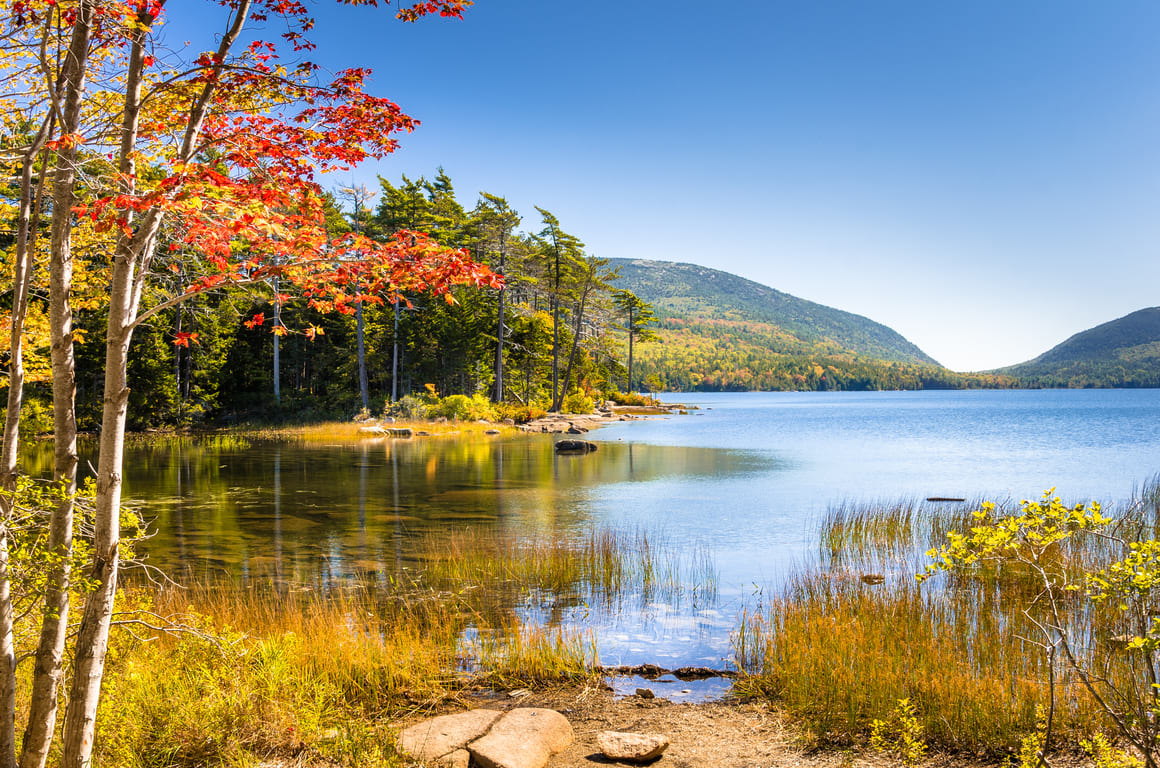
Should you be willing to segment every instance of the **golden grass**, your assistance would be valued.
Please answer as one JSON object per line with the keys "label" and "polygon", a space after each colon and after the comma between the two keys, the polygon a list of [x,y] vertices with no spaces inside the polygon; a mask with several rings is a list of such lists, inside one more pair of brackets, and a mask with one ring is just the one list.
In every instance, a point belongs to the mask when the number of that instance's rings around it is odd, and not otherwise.
{"label": "golden grass", "polygon": [[[942,748],[1000,755],[1015,747],[1035,728],[1037,706],[1048,704],[1048,659],[1033,641],[1043,637],[1024,612],[1042,587],[1024,568],[988,566],[918,585],[913,577],[929,560],[925,551],[945,541],[947,531],[970,528],[975,504],[929,504],[908,500],[893,504],[839,505],[829,509],[820,526],[818,566],[795,575],[766,605],[743,616],[733,638],[736,661],[742,673],[737,685],[739,691],[780,701],[803,721],[820,743],[859,743],[865,739],[872,719],[884,719],[903,697],[915,703],[928,740]],[[1061,606],[1064,625],[1083,661],[1120,680],[1140,675],[1132,659],[1108,641],[1128,631],[1125,617],[1111,606],[1091,606],[1072,593]],[[1064,743],[1110,727],[1102,712],[1077,678],[1057,665],[1056,734]],[[1051,565],[1074,580],[1124,555],[1123,546],[1105,537],[1078,533],[1052,554]],[[1160,512],[1160,484],[1154,478],[1135,494],[1135,500],[1107,512],[1120,521],[1119,532],[1154,537]],[[871,572],[884,581],[863,580]]]}
{"label": "golden grass", "polygon": [[[335,421],[315,424],[272,427],[232,427],[227,433],[257,439],[299,439],[312,442],[356,442],[368,439],[384,439],[380,436],[370,435],[359,431],[363,424],[352,422]],[[431,437],[446,437],[456,435],[482,435],[489,430],[498,430],[502,436],[518,433],[518,429],[510,425],[469,421],[399,420],[391,424],[383,424],[384,428],[410,429],[414,432],[426,432]]]}

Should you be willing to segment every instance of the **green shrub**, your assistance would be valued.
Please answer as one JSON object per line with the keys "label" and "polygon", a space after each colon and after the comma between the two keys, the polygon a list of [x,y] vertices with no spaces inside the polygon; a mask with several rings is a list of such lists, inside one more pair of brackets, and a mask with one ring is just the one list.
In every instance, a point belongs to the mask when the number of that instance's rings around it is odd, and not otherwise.
{"label": "green shrub", "polygon": [[480,393],[473,396],[461,395],[450,395],[440,399],[433,405],[428,407],[427,414],[429,418],[443,417],[456,420],[465,421],[487,420],[492,421],[496,419],[496,412],[488,398]]}
{"label": "green shrub", "polygon": [[496,417],[500,420],[511,418],[516,424],[522,424],[546,416],[546,410],[538,407],[513,404],[509,403],[503,403],[495,406]]}
{"label": "green shrub", "polygon": [[409,394],[403,396],[393,403],[387,402],[384,409],[384,416],[412,420],[416,420],[426,418],[429,404],[425,398]]}
{"label": "green shrub", "polygon": [[563,402],[561,409],[563,413],[582,414],[592,413],[595,408],[594,400],[589,396],[581,392],[574,392],[566,397]]}
{"label": "green shrub", "polygon": [[660,406],[662,403],[656,398],[650,395],[638,393],[631,393],[613,392],[606,398],[619,405],[631,406],[652,407]]}

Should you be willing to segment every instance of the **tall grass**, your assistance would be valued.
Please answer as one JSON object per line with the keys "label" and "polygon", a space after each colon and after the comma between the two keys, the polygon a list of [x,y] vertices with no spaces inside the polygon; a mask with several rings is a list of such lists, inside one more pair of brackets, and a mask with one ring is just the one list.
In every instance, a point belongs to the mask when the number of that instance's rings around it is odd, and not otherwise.
{"label": "tall grass", "polygon": [[[734,656],[742,674],[736,685],[740,691],[781,701],[805,723],[820,742],[847,743],[864,740],[871,720],[885,718],[902,697],[915,703],[928,739],[945,748],[1004,754],[1035,729],[1035,707],[1048,704],[1048,658],[1032,641],[1043,637],[1024,612],[1041,588],[1019,567],[983,568],[919,586],[913,577],[928,561],[925,551],[944,542],[948,531],[969,529],[976,504],[923,503],[905,499],[894,504],[842,504],[829,509],[820,526],[818,566],[795,574],[767,604],[744,615],[734,636]],[[1138,674],[1116,639],[1127,631],[1123,617],[1111,607],[1094,607],[1075,596],[1063,605],[1065,627],[1085,660],[1112,677]],[[1074,739],[1109,726],[1097,704],[1061,664],[1057,669],[1056,727],[1065,739]],[[1121,544],[1105,537],[1080,533],[1058,548],[1053,566],[1074,574],[1093,571],[1125,555]],[[1154,477],[1134,493],[1132,500],[1110,511],[1122,533],[1154,538],[1160,518],[1160,482]],[[869,573],[884,575],[883,583],[867,583],[862,577]]]}
{"label": "tall grass", "polygon": [[417,567],[423,584],[434,589],[479,589],[466,599],[481,597],[498,604],[517,605],[531,601],[555,601],[580,598],[598,608],[619,609],[623,600],[633,597],[645,604],[659,600],[674,603],[685,601],[698,605],[711,603],[717,596],[717,574],[713,558],[703,546],[694,545],[685,551],[644,531],[627,532],[608,529],[594,529],[582,536],[523,536],[499,533],[481,536],[478,531],[464,531],[427,535],[420,544]]}
{"label": "tall grass", "polygon": [[[402,713],[431,707],[466,690],[481,687],[529,687],[593,681],[600,673],[592,634],[527,620],[517,601],[537,591],[562,595],[655,595],[665,589],[681,594],[676,581],[685,575],[679,556],[646,535],[596,531],[574,540],[560,536],[526,539],[499,534],[457,534],[421,542],[412,578],[330,592],[232,583],[204,583],[183,589],[135,588],[121,597],[125,611],[111,647],[96,750],[101,763],[132,768],[256,764],[267,758],[356,766],[396,765],[390,723]],[[694,557],[687,572],[712,578],[712,568]],[[181,626],[178,632],[158,631],[159,615]]]}

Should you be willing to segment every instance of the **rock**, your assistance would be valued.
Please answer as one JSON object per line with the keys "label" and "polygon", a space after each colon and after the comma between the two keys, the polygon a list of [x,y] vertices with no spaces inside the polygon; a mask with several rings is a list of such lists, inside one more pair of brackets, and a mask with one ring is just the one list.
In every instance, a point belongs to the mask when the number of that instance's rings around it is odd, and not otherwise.
{"label": "rock", "polygon": [[387,431],[382,426],[375,424],[376,425],[362,426],[358,429],[359,434],[381,436],[387,434]]}
{"label": "rock", "polygon": [[862,583],[869,585],[879,585],[885,583],[885,576],[880,574],[862,574],[861,579]]}
{"label": "rock", "polygon": [[506,418],[504,419],[503,419],[502,423],[509,426],[514,426],[516,421],[512,418]]}
{"label": "rock", "polygon": [[663,753],[670,743],[667,737],[655,734],[642,734],[608,731],[603,731],[597,735],[597,746],[605,756],[613,760],[633,762],[644,762],[656,759]]}
{"label": "rock", "polygon": [[567,434],[572,434],[576,435],[585,433],[589,430],[575,425],[569,425],[569,427],[566,431]]}
{"label": "rock", "polygon": [[419,437],[423,437],[430,436],[430,433],[425,431],[418,431],[414,433],[414,436]]}
{"label": "rock", "polygon": [[396,421],[395,417],[386,417],[383,421],[388,424],[392,424],[396,423]]}
{"label": "rock", "polygon": [[398,742],[400,751],[425,764],[466,768],[468,764],[468,754],[464,749],[465,745],[485,734],[504,713],[483,708],[466,712],[432,718],[406,729],[400,734]]}
{"label": "rock", "polygon": [[651,699],[655,698],[655,693],[651,689],[645,688],[636,688],[635,695],[643,699]]}
{"label": "rock", "polygon": [[595,443],[581,440],[560,440],[555,443],[555,452],[559,454],[585,454],[596,451],[598,447]]}
{"label": "rock", "polygon": [[491,730],[484,736],[470,743],[468,748],[475,763],[485,768],[544,768],[552,755],[566,748],[575,739],[571,725],[565,717],[554,710],[538,708],[517,708],[509,712],[492,725]]}
{"label": "rock", "polygon": [[409,427],[393,427],[387,430],[391,436],[398,437],[412,437],[414,433],[413,429]]}
{"label": "rock", "polygon": [[489,429],[484,431],[485,436],[486,435],[496,435],[501,434],[499,430],[495,429]]}
{"label": "rock", "polygon": [[688,415],[688,410],[682,409],[681,409],[677,411],[679,415]]}

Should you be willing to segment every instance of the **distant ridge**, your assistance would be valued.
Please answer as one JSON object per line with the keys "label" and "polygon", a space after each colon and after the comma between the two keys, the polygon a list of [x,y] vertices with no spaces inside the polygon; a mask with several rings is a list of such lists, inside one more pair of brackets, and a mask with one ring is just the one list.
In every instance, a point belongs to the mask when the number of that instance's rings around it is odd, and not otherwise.
{"label": "distant ridge", "polygon": [[1032,360],[1002,369],[996,372],[1017,376],[1025,386],[1054,387],[1160,387],[1160,306],[1143,309],[1076,334]]}
{"label": "distant ridge", "polygon": [[862,316],[805,300],[730,273],[693,264],[637,259],[610,259],[611,265],[619,268],[622,278],[616,285],[630,290],[656,307],[659,316],[707,320],[760,322],[776,326],[802,343],[802,351],[842,352],[879,360],[932,365],[939,365],[936,361],[893,329]]}

